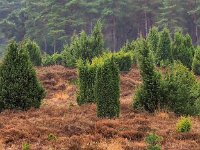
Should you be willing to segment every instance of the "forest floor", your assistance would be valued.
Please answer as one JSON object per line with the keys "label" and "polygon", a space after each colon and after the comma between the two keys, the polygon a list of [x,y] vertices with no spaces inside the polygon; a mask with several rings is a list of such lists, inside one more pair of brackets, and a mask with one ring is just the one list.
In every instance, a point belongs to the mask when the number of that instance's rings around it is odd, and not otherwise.
{"label": "forest floor", "polygon": [[200,118],[192,118],[193,128],[191,132],[186,134],[181,134],[176,132],[176,122],[179,117],[172,113],[163,111],[156,112],[155,114],[143,113],[136,111],[132,109],[132,103],[133,95],[136,89],[141,82],[139,71],[135,66],[130,72],[121,74],[120,78],[121,80],[121,114],[119,118],[111,120],[107,119],[98,119],[96,116],[96,107],[94,104],[90,104],[82,106],[77,106],[76,99],[76,87],[74,83],[76,82],[77,75],[75,70],[66,68],[61,66],[52,66],[50,67],[43,67],[37,68],[37,75],[44,86],[47,93],[40,109],[33,109],[26,112],[16,111],[5,111],[0,114],[0,150],[22,150],[22,143],[29,143],[31,150],[144,150],[146,147],[144,140],[149,132],[154,131],[163,138],[162,146],[163,150],[200,150]]}

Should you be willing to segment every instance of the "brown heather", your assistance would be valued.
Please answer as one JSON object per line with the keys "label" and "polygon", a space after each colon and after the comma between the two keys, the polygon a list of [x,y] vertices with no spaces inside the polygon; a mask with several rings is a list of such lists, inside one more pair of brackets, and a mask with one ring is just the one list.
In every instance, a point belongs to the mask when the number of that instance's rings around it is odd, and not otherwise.
{"label": "brown heather", "polygon": [[[199,126],[200,122],[200,118],[192,118],[193,124],[193,128],[190,133],[180,134],[176,132],[176,124],[178,117],[172,113],[168,113],[164,111],[158,112],[154,114],[143,113],[132,110],[132,97],[136,88],[140,83],[140,77],[138,69],[135,66],[128,74],[121,74],[121,110],[121,114],[119,118],[114,120],[102,119],[98,119],[96,116],[96,106],[92,104],[80,106],[76,105],[76,88],[73,83],[76,78],[76,71],[59,66],[53,66],[49,67],[41,67],[37,68],[37,74],[46,89],[47,93],[46,97],[40,109],[33,109],[26,112],[16,111],[6,111],[0,114],[0,150],[21,150],[22,143],[26,142],[30,144],[31,150],[144,150],[146,147],[144,140],[150,131],[156,131],[156,134],[163,137],[162,148],[165,150],[188,150],[186,149],[196,150],[200,150],[200,130]],[[56,140],[48,141],[48,134],[52,134],[57,137]]]}

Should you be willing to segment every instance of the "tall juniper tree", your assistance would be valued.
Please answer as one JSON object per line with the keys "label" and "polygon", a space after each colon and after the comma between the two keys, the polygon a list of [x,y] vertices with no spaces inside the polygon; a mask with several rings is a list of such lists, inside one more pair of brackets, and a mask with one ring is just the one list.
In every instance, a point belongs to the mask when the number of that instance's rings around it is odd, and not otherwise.
{"label": "tall juniper tree", "polygon": [[39,82],[36,76],[36,73],[33,67],[28,54],[27,50],[25,49],[20,45],[15,42],[11,42],[8,46],[7,53],[5,57],[1,66],[0,75],[0,100],[2,105],[1,107],[5,109],[15,109],[26,110],[32,107],[36,108],[40,107],[41,101],[44,97],[45,93],[43,88]]}
{"label": "tall juniper tree", "polygon": [[160,38],[158,46],[158,58],[160,66],[162,64],[164,64],[165,65],[172,62],[173,61],[172,52],[172,47],[170,33],[168,29],[166,28],[164,28],[162,32],[160,34]]}
{"label": "tall juniper tree", "polygon": [[155,69],[155,67],[153,59],[152,54],[150,51],[150,49],[148,43],[144,38],[142,41],[142,46],[139,50],[139,63],[140,71],[142,78],[142,84],[138,90],[136,94],[134,103],[134,107],[137,108],[141,107],[150,112],[154,112],[157,108],[158,109],[160,103],[162,99],[161,92],[160,87],[161,89],[161,75]]}

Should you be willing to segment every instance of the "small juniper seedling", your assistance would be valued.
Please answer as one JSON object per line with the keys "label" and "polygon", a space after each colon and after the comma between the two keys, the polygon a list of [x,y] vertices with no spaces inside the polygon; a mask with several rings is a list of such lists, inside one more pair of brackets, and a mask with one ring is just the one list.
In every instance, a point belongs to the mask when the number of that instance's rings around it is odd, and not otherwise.
{"label": "small juniper seedling", "polygon": [[25,141],[22,145],[22,150],[30,150],[30,144],[26,142]]}
{"label": "small juniper seedling", "polygon": [[58,138],[53,134],[52,133],[48,135],[48,140],[50,141],[54,141]]}
{"label": "small juniper seedling", "polygon": [[150,133],[145,139],[145,141],[148,145],[147,150],[161,150],[161,145],[160,144],[162,140],[162,137],[159,136],[154,133]]}
{"label": "small juniper seedling", "polygon": [[188,117],[181,117],[181,119],[179,119],[176,125],[176,128],[177,132],[182,132],[183,133],[190,132],[192,127],[192,122],[190,118]]}

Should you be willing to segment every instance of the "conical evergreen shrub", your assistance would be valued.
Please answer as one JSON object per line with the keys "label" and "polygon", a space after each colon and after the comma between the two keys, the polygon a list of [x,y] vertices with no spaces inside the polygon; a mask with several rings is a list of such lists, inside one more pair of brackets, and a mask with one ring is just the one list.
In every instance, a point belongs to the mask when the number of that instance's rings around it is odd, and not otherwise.
{"label": "conical evergreen shrub", "polygon": [[192,63],[194,52],[194,48],[192,44],[191,38],[188,34],[185,36],[179,31],[177,32],[175,32],[174,37],[174,41],[172,45],[172,49],[174,61],[175,60],[179,61],[188,68],[191,69]]}
{"label": "conical evergreen shrub", "polygon": [[99,19],[93,29],[92,33],[90,37],[90,46],[92,50],[92,58],[100,56],[103,53],[104,49],[104,40],[102,32],[102,24]]}
{"label": "conical evergreen shrub", "polygon": [[41,66],[42,64],[42,57],[40,48],[37,44],[36,42],[32,41],[29,39],[27,40],[25,40],[22,45],[23,45],[23,48],[27,50],[29,54],[31,62],[32,62],[34,66]]}
{"label": "conical evergreen shrub", "polygon": [[172,63],[173,59],[172,54],[172,47],[170,33],[168,29],[166,27],[160,34],[160,39],[158,45],[158,54],[157,52],[158,58],[158,64],[162,66],[163,64],[164,66],[169,64]]}
{"label": "conical evergreen shrub", "polygon": [[99,62],[99,66],[97,68],[96,80],[95,87],[95,97],[97,101],[97,116],[101,118],[110,118],[119,117],[120,109],[120,103],[119,98],[120,94],[119,81],[119,70],[117,66],[114,62],[114,59],[112,58],[107,58],[109,59],[105,59],[104,62]]}
{"label": "conical evergreen shrub", "polygon": [[23,46],[19,45],[15,42],[11,42],[8,46],[7,53],[5,57],[1,66],[0,73],[0,101],[4,109],[15,109],[26,110],[32,107],[38,108],[41,104],[41,100],[44,98],[45,92],[43,88],[39,82],[36,76],[36,73],[31,62],[27,51]]}
{"label": "conical evergreen shrub", "polygon": [[96,72],[96,68],[95,64],[89,64],[89,62],[84,63],[83,60],[79,59],[77,63],[78,79],[78,88],[77,99],[77,103],[80,105],[88,103],[94,103],[95,101],[95,97],[94,93],[95,87],[94,88],[95,82]]}
{"label": "conical evergreen shrub", "polygon": [[160,104],[162,100],[161,89],[161,75],[155,69],[155,65],[153,60],[154,60],[147,41],[144,38],[142,41],[143,44],[140,46],[143,46],[139,49],[138,50],[138,55],[140,71],[142,79],[142,84],[138,90],[137,90],[134,101],[134,108],[142,108],[146,110],[146,111],[153,112],[157,109],[158,109],[159,105]]}
{"label": "conical evergreen shrub", "polygon": [[149,42],[150,49],[154,54],[155,56],[157,53],[158,46],[159,40],[159,35],[158,28],[157,27],[153,27],[150,31],[147,38],[148,44]]}

